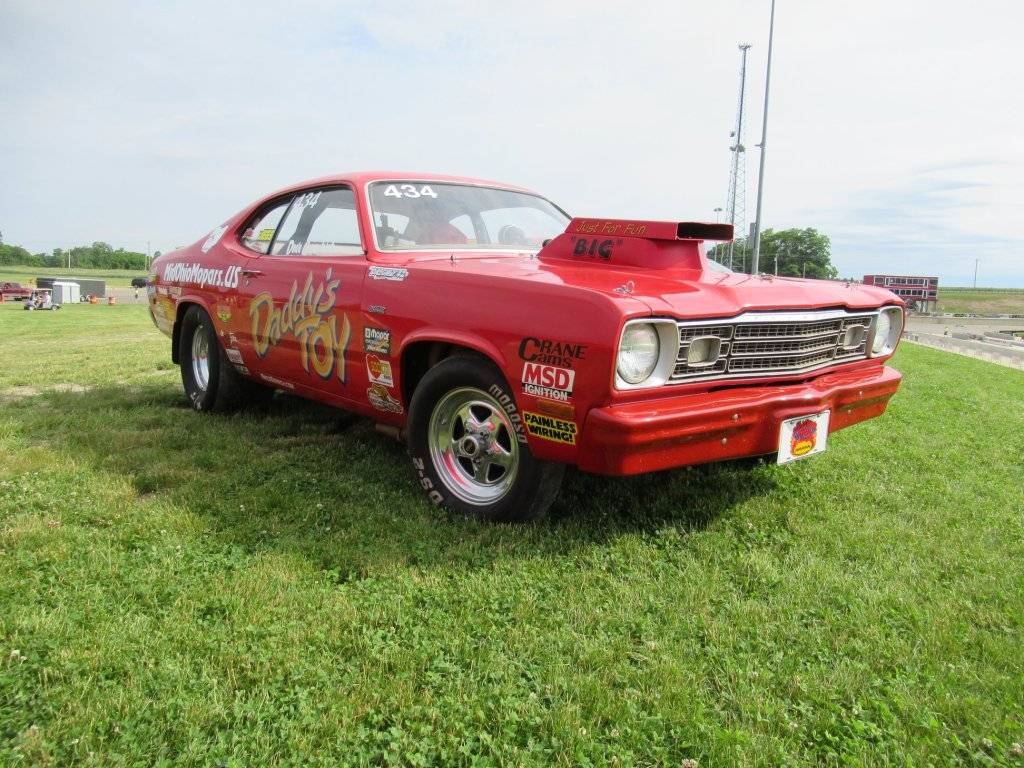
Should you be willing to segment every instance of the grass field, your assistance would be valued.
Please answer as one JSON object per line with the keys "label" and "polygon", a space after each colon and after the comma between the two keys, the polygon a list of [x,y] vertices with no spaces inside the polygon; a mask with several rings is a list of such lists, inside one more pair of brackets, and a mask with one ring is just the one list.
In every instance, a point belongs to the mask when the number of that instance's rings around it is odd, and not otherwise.
{"label": "grass field", "polygon": [[1024,314],[1024,289],[939,289],[938,311],[956,313],[995,314]]}
{"label": "grass field", "polygon": [[20,283],[24,285],[34,285],[36,277],[60,277],[75,276],[85,278],[106,280],[109,286],[129,286],[132,278],[146,275],[146,269],[138,270],[68,269],[21,266],[5,266],[0,266],[0,282],[11,281]]}
{"label": "grass field", "polygon": [[532,527],[486,526],[445,516],[421,499],[401,446],[320,406],[280,397],[266,412],[210,417],[186,408],[168,347],[140,307],[76,306],[54,313],[28,313],[0,305],[0,766],[653,765],[788,765],[1023,765],[1024,756],[1024,373],[908,344],[895,359],[906,381],[885,417],[834,435],[826,455],[785,467],[729,465],[622,480],[569,475],[551,521]]}

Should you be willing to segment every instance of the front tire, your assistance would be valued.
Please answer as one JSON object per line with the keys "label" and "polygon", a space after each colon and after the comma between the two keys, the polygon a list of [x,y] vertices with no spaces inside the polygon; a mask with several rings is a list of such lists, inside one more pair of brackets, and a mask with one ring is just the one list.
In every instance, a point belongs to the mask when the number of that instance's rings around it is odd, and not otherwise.
{"label": "front tire", "polygon": [[272,396],[273,391],[242,377],[233,367],[217,337],[213,324],[209,316],[200,306],[192,305],[182,319],[179,341],[179,357],[182,380],[185,393],[194,408],[199,411],[230,411],[245,405],[266,403]]}
{"label": "front tire", "polygon": [[525,440],[525,434],[514,400],[500,371],[491,362],[475,357],[459,356],[446,359],[428,371],[413,394],[408,422],[409,450],[420,483],[430,500],[462,515],[492,522],[524,522],[537,520],[545,514],[557,495],[564,472],[564,465],[534,459]]}

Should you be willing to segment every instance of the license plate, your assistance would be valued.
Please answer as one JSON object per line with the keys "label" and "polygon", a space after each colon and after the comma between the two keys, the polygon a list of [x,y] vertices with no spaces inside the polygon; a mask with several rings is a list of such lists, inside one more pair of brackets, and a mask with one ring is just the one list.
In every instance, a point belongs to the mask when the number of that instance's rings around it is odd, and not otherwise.
{"label": "license plate", "polygon": [[777,459],[778,464],[787,463],[826,451],[830,412],[827,410],[819,413],[787,419],[781,423]]}

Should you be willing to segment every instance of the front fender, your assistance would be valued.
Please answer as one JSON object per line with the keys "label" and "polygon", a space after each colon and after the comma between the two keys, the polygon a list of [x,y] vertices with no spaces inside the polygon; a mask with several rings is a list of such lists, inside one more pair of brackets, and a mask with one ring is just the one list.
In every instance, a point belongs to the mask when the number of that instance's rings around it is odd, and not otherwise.
{"label": "front fender", "polygon": [[505,357],[496,345],[481,335],[469,331],[432,326],[425,326],[415,330],[403,338],[399,354],[400,360],[408,348],[416,343],[431,342],[450,344],[467,348],[482,354],[493,362],[505,374],[508,370],[508,363]]}

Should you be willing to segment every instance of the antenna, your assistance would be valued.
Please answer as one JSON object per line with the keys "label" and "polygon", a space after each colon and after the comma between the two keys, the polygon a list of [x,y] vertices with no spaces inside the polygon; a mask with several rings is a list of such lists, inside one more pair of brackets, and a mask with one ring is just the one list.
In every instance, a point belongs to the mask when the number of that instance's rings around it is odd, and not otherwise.
{"label": "antenna", "polygon": [[[732,157],[731,161],[727,207],[729,221],[735,232],[746,232],[746,160],[744,140],[744,113],[747,52],[752,45],[744,43],[737,46],[741,52],[740,82],[736,126],[730,135],[734,140],[730,150]],[[731,270],[734,265],[734,256],[738,256],[742,272],[745,262],[746,242],[737,247],[734,240],[729,243],[728,250],[727,265]]]}

